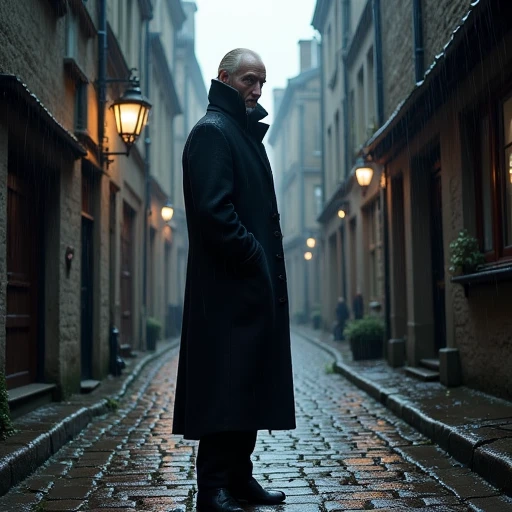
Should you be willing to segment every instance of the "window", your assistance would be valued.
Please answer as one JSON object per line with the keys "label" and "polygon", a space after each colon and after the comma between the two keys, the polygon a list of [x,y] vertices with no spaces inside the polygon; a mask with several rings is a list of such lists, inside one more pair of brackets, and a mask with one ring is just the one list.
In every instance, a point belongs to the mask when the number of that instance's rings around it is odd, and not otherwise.
{"label": "window", "polygon": [[502,157],[502,170],[501,183],[503,187],[503,218],[504,222],[503,229],[504,246],[512,249],[512,95],[503,102],[502,113],[503,122]]}
{"label": "window", "polygon": [[509,90],[509,94],[498,100],[487,103],[478,111],[469,115],[466,120],[469,137],[466,143],[470,154],[476,164],[474,171],[476,204],[476,216],[477,234],[480,241],[481,250],[485,253],[488,263],[504,258],[512,258],[512,94]]}
{"label": "window", "polygon": [[87,130],[88,122],[87,114],[88,112],[88,103],[87,99],[88,91],[88,87],[86,83],[78,82],[77,87],[75,101],[75,131],[79,132],[83,132]]}
{"label": "window", "polygon": [[320,185],[315,185],[314,189],[315,201],[315,212],[317,218],[321,213],[323,208],[322,186]]}
{"label": "window", "polygon": [[78,55],[78,47],[79,25],[79,21],[78,17],[73,10],[69,10],[66,17],[65,49],[66,57],[76,59]]}

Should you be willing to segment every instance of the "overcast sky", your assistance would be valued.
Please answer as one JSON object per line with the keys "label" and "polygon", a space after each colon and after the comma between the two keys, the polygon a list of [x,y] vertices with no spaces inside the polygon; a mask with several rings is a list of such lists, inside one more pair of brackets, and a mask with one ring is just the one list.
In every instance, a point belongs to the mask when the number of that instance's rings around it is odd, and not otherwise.
{"label": "overcast sky", "polygon": [[272,89],[286,86],[287,79],[297,75],[299,71],[299,61],[298,40],[303,39],[310,39],[315,35],[315,31],[311,26],[316,0],[195,0],[198,10],[196,14],[196,52],[208,90],[211,79],[216,76],[218,64],[223,56],[229,51],[238,47],[247,47],[260,54],[267,69],[267,82],[264,88],[260,103],[269,113],[269,117],[264,121],[272,122],[273,108]]}

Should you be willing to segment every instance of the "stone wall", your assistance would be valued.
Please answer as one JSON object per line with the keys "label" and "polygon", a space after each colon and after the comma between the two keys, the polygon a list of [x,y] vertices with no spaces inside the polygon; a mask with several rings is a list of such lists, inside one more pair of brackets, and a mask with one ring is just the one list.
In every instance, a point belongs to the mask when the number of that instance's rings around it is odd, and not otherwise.
{"label": "stone wall", "polygon": [[414,83],[413,39],[412,10],[412,0],[386,0],[381,3],[382,48],[383,58],[384,111],[384,121],[389,118],[399,104],[408,94],[412,90]]}

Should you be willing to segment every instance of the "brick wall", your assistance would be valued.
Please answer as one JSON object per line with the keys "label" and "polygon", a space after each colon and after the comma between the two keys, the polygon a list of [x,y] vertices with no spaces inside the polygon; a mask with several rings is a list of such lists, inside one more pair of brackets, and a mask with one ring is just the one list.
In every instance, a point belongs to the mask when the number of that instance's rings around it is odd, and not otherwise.
{"label": "brick wall", "polygon": [[425,70],[434,62],[435,56],[441,52],[443,47],[449,40],[453,31],[470,8],[471,0],[422,0],[423,18],[424,60]]}
{"label": "brick wall", "polygon": [[381,2],[383,69],[384,97],[384,121],[392,114],[398,105],[408,94],[414,86],[413,36],[412,17],[412,0],[387,0]]}

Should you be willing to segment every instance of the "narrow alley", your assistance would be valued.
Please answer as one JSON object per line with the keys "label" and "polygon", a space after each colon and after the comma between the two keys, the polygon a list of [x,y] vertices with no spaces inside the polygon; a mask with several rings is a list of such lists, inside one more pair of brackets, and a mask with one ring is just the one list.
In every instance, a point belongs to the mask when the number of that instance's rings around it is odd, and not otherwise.
{"label": "narrow alley", "polygon": [[[251,507],[252,511],[279,510],[290,512],[332,512],[340,510],[427,510],[450,511],[493,510],[504,512],[512,509],[509,499],[446,455],[416,431],[332,370],[332,357],[321,349],[294,334],[293,341],[297,415],[297,429],[293,431],[261,433],[254,456],[255,475],[265,486],[283,489],[287,495],[286,504],[278,507]],[[0,512],[23,511],[53,512],[60,511],[140,511],[163,512],[195,510],[195,442],[185,441],[171,434],[172,412],[177,356],[176,348],[146,367],[126,394],[118,409],[93,421],[76,439],[66,445],[40,469],[0,499]],[[436,463],[439,478],[426,474],[411,456],[413,452]]]}

